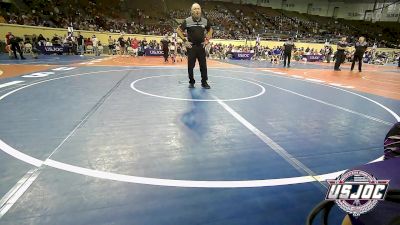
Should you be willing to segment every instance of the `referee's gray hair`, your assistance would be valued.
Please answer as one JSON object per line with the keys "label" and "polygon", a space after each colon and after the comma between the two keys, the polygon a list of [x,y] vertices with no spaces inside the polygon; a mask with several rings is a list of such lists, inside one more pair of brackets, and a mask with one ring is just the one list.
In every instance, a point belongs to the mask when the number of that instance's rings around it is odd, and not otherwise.
{"label": "referee's gray hair", "polygon": [[195,5],[197,5],[201,8],[200,4],[196,3],[193,3],[191,7],[191,11]]}

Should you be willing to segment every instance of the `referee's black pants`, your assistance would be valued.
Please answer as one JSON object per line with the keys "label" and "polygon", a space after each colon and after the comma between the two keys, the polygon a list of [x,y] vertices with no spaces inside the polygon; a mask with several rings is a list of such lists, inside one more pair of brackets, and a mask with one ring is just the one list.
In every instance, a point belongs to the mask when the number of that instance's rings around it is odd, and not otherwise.
{"label": "referee's black pants", "polygon": [[208,78],[207,71],[206,59],[206,55],[205,48],[201,45],[192,45],[192,48],[187,48],[188,62],[188,69],[189,83],[194,84],[195,82],[193,70],[195,66],[196,60],[196,58],[199,62],[200,69],[201,75],[201,80],[202,84],[207,82]]}
{"label": "referee's black pants", "polygon": [[335,58],[336,58],[336,59],[334,67],[335,70],[338,70],[340,66],[345,60],[345,56],[344,51],[337,51]]}
{"label": "referee's black pants", "polygon": [[168,60],[169,53],[169,49],[167,48],[165,49],[163,49],[163,53],[164,61],[167,62]]}
{"label": "referee's black pants", "polygon": [[356,60],[360,61],[359,62],[358,66],[358,70],[361,71],[362,63],[362,59],[363,59],[362,55],[358,55],[354,54],[353,61],[352,60],[351,70],[353,70],[355,65]]}
{"label": "referee's black pants", "polygon": [[291,53],[292,52],[288,53],[284,53],[283,57],[284,55],[284,68],[286,66],[286,62],[288,62],[287,66],[288,65],[290,68]]}

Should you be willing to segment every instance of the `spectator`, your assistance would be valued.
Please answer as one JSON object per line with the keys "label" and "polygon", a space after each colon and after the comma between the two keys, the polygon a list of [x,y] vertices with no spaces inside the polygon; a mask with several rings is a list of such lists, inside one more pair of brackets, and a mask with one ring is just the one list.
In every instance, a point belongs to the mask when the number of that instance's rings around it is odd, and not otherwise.
{"label": "spectator", "polygon": [[99,42],[96,36],[94,34],[92,37],[93,51],[95,55],[95,56],[99,56],[100,54],[98,46],[99,48]]}
{"label": "spectator", "polygon": [[138,39],[137,41],[136,36],[131,42],[131,46],[133,50],[133,54],[136,58],[138,56],[138,52],[139,44]]}
{"label": "spectator", "polygon": [[81,32],[78,32],[77,41],[78,51],[81,57],[82,56],[84,55],[84,39],[82,35],[81,36]]}
{"label": "spectator", "polygon": [[22,40],[21,38],[14,36],[10,31],[9,34],[9,42],[11,46],[11,50],[12,50],[14,54],[14,58],[17,59],[18,59],[17,55],[17,51],[19,53],[21,60],[25,60],[25,59],[22,52],[20,47],[20,43]]}
{"label": "spectator", "polygon": [[109,48],[108,54],[111,55],[111,54],[114,55],[114,41],[111,36],[109,36],[108,41],[108,50]]}
{"label": "spectator", "polygon": [[123,35],[122,35],[118,38],[118,42],[120,49],[120,53],[121,55],[125,55],[126,51],[126,45]]}

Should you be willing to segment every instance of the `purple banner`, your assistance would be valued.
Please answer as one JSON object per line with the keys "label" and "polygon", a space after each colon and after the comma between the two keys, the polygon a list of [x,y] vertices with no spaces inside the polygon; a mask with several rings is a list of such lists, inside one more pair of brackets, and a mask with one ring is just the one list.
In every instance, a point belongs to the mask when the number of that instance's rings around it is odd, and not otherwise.
{"label": "purple banner", "polygon": [[246,52],[234,52],[232,53],[233,59],[246,60],[250,60],[254,55],[254,53]]}
{"label": "purple banner", "polygon": [[163,51],[161,50],[147,48],[146,50],[145,48],[145,55],[148,56],[163,56]]}
{"label": "purple banner", "polygon": [[307,62],[313,62],[322,61],[323,59],[323,55],[302,55],[304,56],[302,57],[307,59]]}
{"label": "purple banner", "polygon": [[67,53],[68,51],[68,47],[58,46],[38,46],[37,48],[42,54],[49,55],[47,54]]}

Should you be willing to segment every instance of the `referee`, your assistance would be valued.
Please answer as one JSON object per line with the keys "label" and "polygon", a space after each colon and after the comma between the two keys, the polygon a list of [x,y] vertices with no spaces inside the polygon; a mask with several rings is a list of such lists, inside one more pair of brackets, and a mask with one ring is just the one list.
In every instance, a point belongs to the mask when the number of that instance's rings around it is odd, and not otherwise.
{"label": "referee", "polygon": [[[188,61],[189,88],[194,88],[195,81],[194,76],[193,70],[197,59],[199,63],[201,75],[201,86],[206,89],[211,89],[207,82],[208,78],[207,73],[206,56],[205,45],[208,44],[209,39],[211,39],[213,30],[212,29],[209,21],[203,17],[201,17],[201,9],[200,4],[194,3],[191,8],[191,12],[192,16],[185,19],[180,26],[176,30],[178,35],[183,41],[187,49]],[[187,40],[184,35],[184,31],[187,31]],[[207,31],[207,34],[204,33]]]}
{"label": "referee", "polygon": [[164,62],[168,62],[169,50],[169,45],[170,41],[168,39],[168,34],[165,34],[164,38],[161,41],[162,48],[163,52]]}
{"label": "referee", "polygon": [[334,68],[335,71],[341,71],[339,67],[345,60],[345,50],[347,49],[348,43],[346,41],[346,37],[342,37],[341,39],[342,40],[338,42],[337,47],[337,51],[335,56],[336,60]]}
{"label": "referee", "polygon": [[288,68],[290,67],[291,55],[292,51],[294,47],[294,42],[293,44],[292,38],[289,38],[287,42],[285,42],[283,48],[284,46],[284,55],[283,53],[284,59],[284,67],[286,67],[286,62],[288,62]]}
{"label": "referee", "polygon": [[359,65],[358,63],[358,68],[359,72],[361,72],[363,57],[364,54],[367,49],[367,42],[366,42],[364,37],[360,36],[362,37],[359,37],[359,41],[355,43],[355,52],[353,58],[352,64],[351,67],[351,71],[353,71],[355,64],[355,63],[358,59]]}

